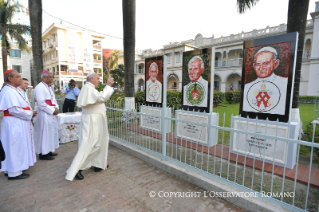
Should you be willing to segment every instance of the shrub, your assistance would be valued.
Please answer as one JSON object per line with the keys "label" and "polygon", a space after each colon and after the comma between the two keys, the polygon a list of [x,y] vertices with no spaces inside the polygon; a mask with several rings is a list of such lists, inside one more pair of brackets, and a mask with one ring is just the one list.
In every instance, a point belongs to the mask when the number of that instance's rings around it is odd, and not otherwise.
{"label": "shrub", "polygon": [[237,90],[228,90],[230,91],[226,91],[225,94],[226,101],[230,104],[239,103],[240,101],[241,91]]}
{"label": "shrub", "polygon": [[[181,107],[182,97],[182,93],[179,91],[172,91],[168,90],[167,93],[167,107],[170,107],[176,109],[180,109]],[[138,105],[145,105],[145,91],[137,91],[135,94],[135,103]]]}
{"label": "shrub", "polygon": [[221,103],[225,100],[225,94],[223,92],[219,91],[214,91],[213,98],[213,106],[215,107],[219,106],[217,105]]}
{"label": "shrub", "polygon": [[314,96],[299,96],[299,102],[306,103],[313,103],[317,100],[318,101],[319,100],[318,97]]}
{"label": "shrub", "polygon": [[134,96],[135,98],[135,104],[140,105],[145,105],[145,92],[144,90],[142,91],[137,91]]}
{"label": "shrub", "polygon": [[124,92],[114,92],[110,98],[111,101],[116,101],[116,102],[120,101],[124,101]]}
{"label": "shrub", "polygon": [[173,91],[167,90],[167,107],[170,107],[175,109],[173,110],[181,109],[182,103],[182,92],[178,91]]}
{"label": "shrub", "polygon": [[101,83],[99,83],[98,87],[95,88],[99,91],[103,91],[103,90],[105,86],[106,85],[104,85]]}
{"label": "shrub", "polygon": [[[313,124],[309,123],[306,127],[306,130],[303,132],[302,139],[307,141],[312,142],[313,134]],[[315,143],[319,143],[319,125],[315,125],[315,129],[314,140]],[[318,148],[314,148],[314,152],[316,152],[319,156],[319,150]]]}

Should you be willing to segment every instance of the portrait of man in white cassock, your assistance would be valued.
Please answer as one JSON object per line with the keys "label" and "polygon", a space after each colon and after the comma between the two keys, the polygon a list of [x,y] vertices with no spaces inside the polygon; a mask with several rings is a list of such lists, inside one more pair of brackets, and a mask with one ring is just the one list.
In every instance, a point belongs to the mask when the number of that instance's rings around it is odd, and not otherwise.
{"label": "portrait of man in white cassock", "polygon": [[188,68],[187,71],[190,82],[186,85],[183,88],[183,105],[202,107],[207,107],[208,103],[208,81],[204,79],[202,75],[205,71],[205,65],[202,58],[199,56],[194,56],[189,60],[187,68]]}
{"label": "portrait of man in white cassock", "polygon": [[[245,81],[243,101],[243,111],[248,112],[267,113],[281,115],[285,115],[286,105],[287,87],[288,83],[289,61],[289,50],[286,50],[279,58],[279,49],[289,45],[283,45],[278,44],[277,46],[267,46],[257,49],[259,48],[254,47],[246,49],[246,66],[249,70],[245,69]],[[256,75],[257,79],[251,80],[249,76],[249,72]],[[279,76],[279,68],[281,62],[281,72]]]}
{"label": "portrait of man in white cassock", "polygon": [[159,68],[156,62],[152,62],[149,67],[148,73],[149,77],[149,78],[146,82],[146,100],[147,102],[151,102],[162,103],[162,84],[157,78],[159,74]]}

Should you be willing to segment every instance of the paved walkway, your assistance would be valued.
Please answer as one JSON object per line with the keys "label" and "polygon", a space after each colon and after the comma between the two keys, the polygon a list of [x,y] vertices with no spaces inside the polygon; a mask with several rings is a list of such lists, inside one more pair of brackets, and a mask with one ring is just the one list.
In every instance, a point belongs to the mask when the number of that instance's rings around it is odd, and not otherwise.
{"label": "paved walkway", "polygon": [[[220,199],[213,197],[204,197],[204,190],[193,185],[154,167],[139,159],[110,145],[109,152],[109,160],[110,168],[97,174],[91,169],[83,172],[85,179],[81,181],[77,180],[71,182],[64,179],[68,168],[77,150],[77,142],[61,145],[57,152],[60,154],[52,161],[37,161],[36,165],[25,172],[32,176],[25,180],[8,181],[6,177],[2,173],[0,177],[0,212],[27,211],[79,211],[83,212],[94,211],[224,211],[226,212],[243,211]],[[158,195],[170,195],[159,191],[170,192],[192,192],[193,196],[201,193],[200,197],[158,197]],[[155,197],[150,197],[150,191],[154,191]]]}

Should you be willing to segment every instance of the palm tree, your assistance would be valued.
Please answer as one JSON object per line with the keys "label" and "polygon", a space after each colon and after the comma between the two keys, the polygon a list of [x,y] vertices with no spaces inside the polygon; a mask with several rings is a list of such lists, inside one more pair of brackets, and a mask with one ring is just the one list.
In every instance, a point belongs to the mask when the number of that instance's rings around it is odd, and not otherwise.
{"label": "palm tree", "polygon": [[42,0],[29,0],[30,21],[31,27],[32,44],[33,62],[33,69],[31,74],[32,76],[34,86],[35,85],[37,85],[39,77],[43,69],[43,65],[42,34]]}
{"label": "palm tree", "polygon": [[114,81],[118,89],[120,86],[120,88],[124,88],[124,75],[125,75],[124,71],[125,69],[123,64],[120,64],[118,67],[110,71],[111,76],[114,78]]}
{"label": "palm tree", "polygon": [[30,32],[30,27],[26,25],[16,24],[12,23],[11,20],[13,17],[16,11],[18,11],[24,7],[20,5],[13,3],[8,3],[4,0],[0,0],[0,33],[2,37],[1,39],[2,57],[3,67],[3,71],[6,71],[8,69],[7,64],[7,56],[11,49],[11,45],[10,40],[14,40],[18,46],[20,50],[28,50],[27,39],[23,36],[27,36]]}
{"label": "palm tree", "polygon": [[109,55],[108,62],[108,66],[110,70],[114,70],[118,65],[118,57],[119,57],[118,55],[120,51],[118,50],[114,50],[110,56]]}
{"label": "palm tree", "polygon": [[135,36],[136,4],[136,0],[122,0],[123,25],[123,38],[124,54],[125,76],[125,97],[133,97],[134,95],[134,74],[135,52]]}
{"label": "palm tree", "polygon": [[[289,0],[288,12],[287,23],[287,33],[294,32],[298,31],[299,35],[298,39],[297,56],[295,75],[295,78],[293,96],[293,101],[292,108],[298,110],[296,113],[299,117],[299,98],[300,76],[302,59],[306,25],[307,21],[308,10],[309,4],[309,0]],[[252,8],[260,0],[237,0],[237,7],[240,14],[244,13],[248,9]],[[298,122],[301,119],[299,118]]]}

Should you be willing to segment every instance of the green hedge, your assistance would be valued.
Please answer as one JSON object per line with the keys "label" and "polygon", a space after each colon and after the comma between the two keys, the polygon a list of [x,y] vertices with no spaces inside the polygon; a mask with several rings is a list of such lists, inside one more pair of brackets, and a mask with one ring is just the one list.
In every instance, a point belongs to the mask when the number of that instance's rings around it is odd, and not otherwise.
{"label": "green hedge", "polygon": [[314,103],[316,100],[316,98],[318,102],[319,98],[315,96],[299,96],[299,102],[306,103]]}
{"label": "green hedge", "polygon": [[134,96],[135,98],[135,104],[140,105],[145,105],[145,91],[137,91]]}
{"label": "green hedge", "polygon": [[225,100],[225,93],[224,93],[220,91],[214,91],[213,100],[213,106],[216,107]]}
{"label": "green hedge", "polygon": [[241,91],[239,90],[235,90],[231,91],[232,90],[225,92],[225,96],[226,100],[229,104],[239,103],[240,101]]}
{"label": "green hedge", "polygon": [[182,103],[182,92],[178,91],[173,91],[167,90],[167,107],[170,107],[175,109],[176,110],[181,109]]}
{"label": "green hedge", "polygon": [[[167,107],[171,107],[175,109],[181,109],[182,93],[178,91],[172,91],[168,90],[167,93]],[[138,105],[145,105],[145,91],[137,91],[135,94],[135,103]]]}

